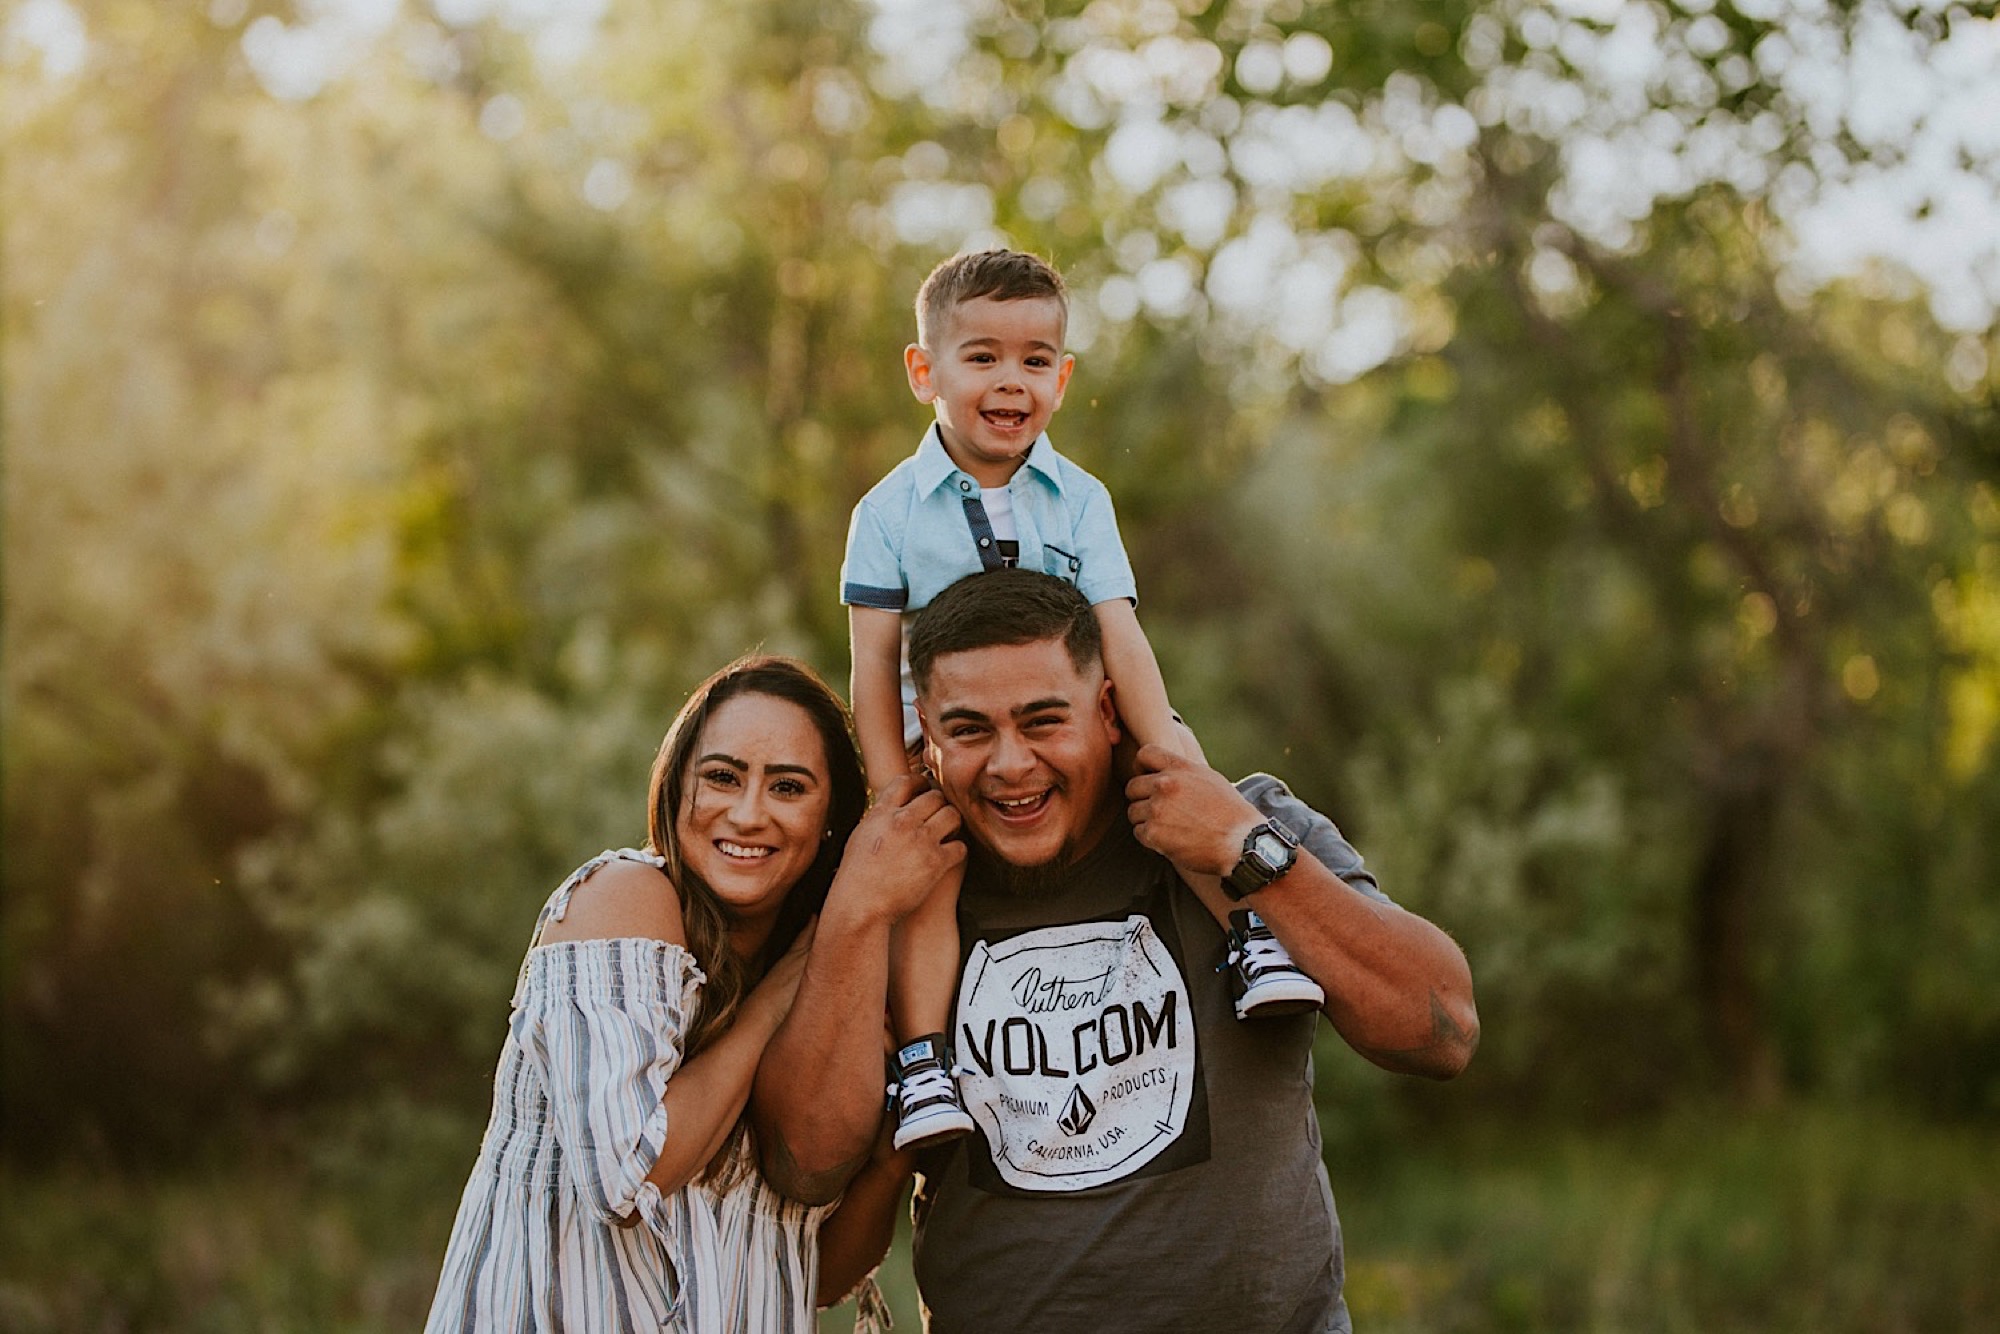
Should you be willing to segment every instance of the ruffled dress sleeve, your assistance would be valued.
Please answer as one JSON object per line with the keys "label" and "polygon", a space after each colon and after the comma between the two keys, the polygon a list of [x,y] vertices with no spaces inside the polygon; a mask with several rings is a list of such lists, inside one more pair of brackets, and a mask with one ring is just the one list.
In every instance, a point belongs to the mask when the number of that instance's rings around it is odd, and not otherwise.
{"label": "ruffled dress sleeve", "polygon": [[685,948],[664,941],[628,938],[561,942],[534,947],[524,965],[513,1022],[522,1051],[547,1092],[549,1122],[566,1167],[565,1178],[583,1210],[610,1224],[633,1224],[647,1176],[664,1147],[669,1128],[663,1097],[667,1083],[681,1063],[686,1033],[704,977]]}

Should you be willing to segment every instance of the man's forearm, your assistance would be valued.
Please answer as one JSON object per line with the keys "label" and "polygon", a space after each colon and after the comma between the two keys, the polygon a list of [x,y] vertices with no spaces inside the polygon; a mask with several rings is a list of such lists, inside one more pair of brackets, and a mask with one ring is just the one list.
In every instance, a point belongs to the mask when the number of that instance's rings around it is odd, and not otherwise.
{"label": "man's forearm", "polygon": [[1461,1073],[1478,1045],[1479,1031],[1470,971],[1463,954],[1448,935],[1423,918],[1350,889],[1304,849],[1292,870],[1248,900],[1281,939],[1294,961],[1326,991],[1325,1013],[1346,1041],[1365,1056],[1388,1069],[1443,1079]]}
{"label": "man's forearm", "polygon": [[784,1022],[767,1046],[756,1079],[751,1108],[767,1179],[782,1194],[809,1204],[832,1201],[867,1159],[875,1139],[884,1103],[884,1038],[889,924],[879,918],[845,913],[831,900],[819,926],[796,999]]}
{"label": "man's forearm", "polygon": [[[1391,1069],[1446,1079],[1462,1071],[1478,1042],[1478,1025],[1469,970],[1463,954],[1445,933],[1423,919],[1351,888],[1314,854],[1310,832],[1291,869],[1245,899],[1270,927],[1295,961],[1325,991],[1324,1011],[1346,1041],[1372,1060]],[[1184,876],[1228,876],[1265,812],[1217,772],[1162,747],[1147,746],[1136,757],[1137,774],[1126,784],[1129,817],[1140,843],[1171,860]],[[1267,779],[1265,797],[1283,790]],[[1325,819],[1290,801],[1323,825]]]}

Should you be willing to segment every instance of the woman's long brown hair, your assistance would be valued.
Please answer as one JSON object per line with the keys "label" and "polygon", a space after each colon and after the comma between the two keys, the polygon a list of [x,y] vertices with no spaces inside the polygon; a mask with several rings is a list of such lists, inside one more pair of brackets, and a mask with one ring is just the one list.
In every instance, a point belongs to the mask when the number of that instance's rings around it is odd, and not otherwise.
{"label": "woman's long brown hair", "polygon": [[[688,950],[707,977],[686,1042],[684,1059],[698,1053],[728,1027],[747,992],[794,941],[804,924],[821,909],[849,836],[866,810],[867,791],[844,702],[809,666],[794,659],[756,654],[729,664],[698,685],[669,728],[652,768],[649,797],[649,840],[652,851],[664,859],[666,873],[678,892]],[[820,737],[826,757],[831,794],[828,829],[814,861],[787,894],[767,941],[754,959],[739,960],[728,946],[728,912],[711,887],[686,865],[675,818],[685,798],[691,758],[709,719],[724,702],[742,695],[764,695],[797,705],[807,714]],[[732,1135],[710,1170],[730,1159],[738,1136]]]}

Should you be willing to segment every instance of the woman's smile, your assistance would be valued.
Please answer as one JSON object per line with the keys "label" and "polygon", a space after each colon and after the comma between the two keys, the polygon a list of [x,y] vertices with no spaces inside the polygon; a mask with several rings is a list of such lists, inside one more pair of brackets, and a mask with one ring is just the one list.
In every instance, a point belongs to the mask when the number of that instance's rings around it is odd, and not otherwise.
{"label": "woman's smile", "polygon": [[712,889],[745,941],[770,927],[792,886],[809,870],[824,844],[832,794],[823,742],[809,715],[798,705],[769,695],[744,693],[724,701],[707,721],[695,745],[676,826],[684,864]]}

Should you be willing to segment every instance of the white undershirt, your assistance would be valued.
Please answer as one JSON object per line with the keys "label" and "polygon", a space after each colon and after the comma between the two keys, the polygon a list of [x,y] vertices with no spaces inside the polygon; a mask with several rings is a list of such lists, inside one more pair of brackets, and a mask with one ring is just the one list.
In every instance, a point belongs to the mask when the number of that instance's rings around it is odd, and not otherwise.
{"label": "white undershirt", "polygon": [[996,541],[1018,541],[1010,487],[982,488],[981,500],[989,523]]}

